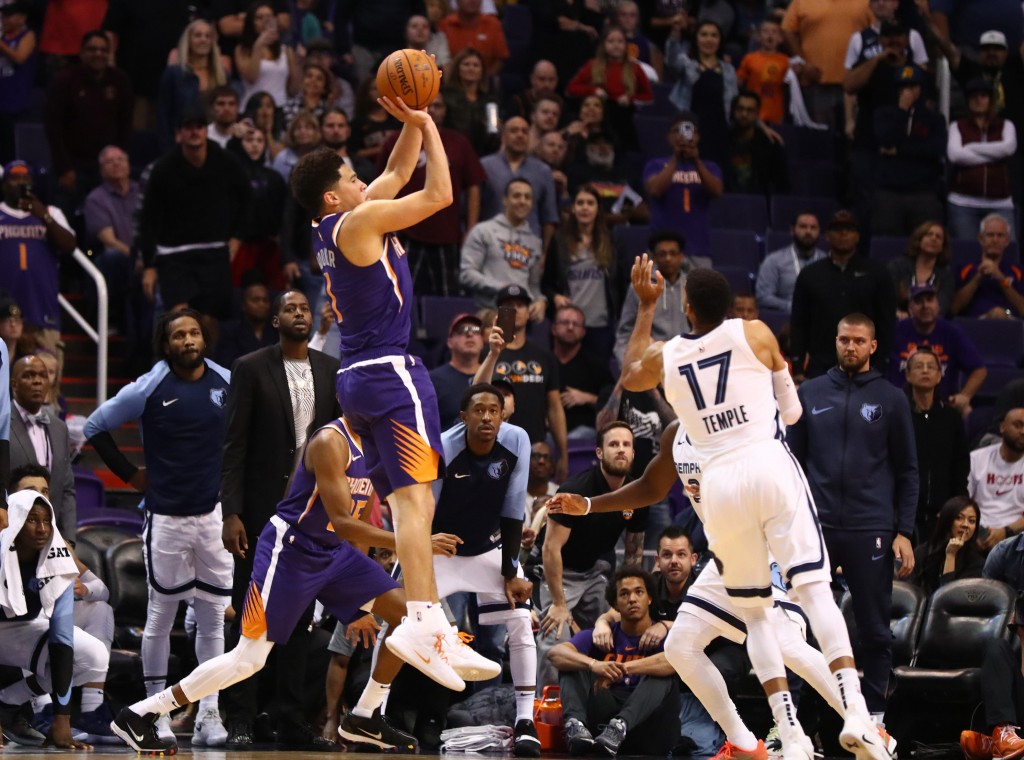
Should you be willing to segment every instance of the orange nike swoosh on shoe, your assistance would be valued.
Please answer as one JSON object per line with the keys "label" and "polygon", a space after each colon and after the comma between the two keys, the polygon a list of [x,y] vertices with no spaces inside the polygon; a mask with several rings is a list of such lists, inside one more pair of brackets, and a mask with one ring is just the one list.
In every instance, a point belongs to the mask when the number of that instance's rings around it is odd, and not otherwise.
{"label": "orange nike swoosh on shoe", "polygon": [[419,658],[426,664],[428,664],[431,662],[431,658],[426,658],[421,655],[418,653],[416,653]]}

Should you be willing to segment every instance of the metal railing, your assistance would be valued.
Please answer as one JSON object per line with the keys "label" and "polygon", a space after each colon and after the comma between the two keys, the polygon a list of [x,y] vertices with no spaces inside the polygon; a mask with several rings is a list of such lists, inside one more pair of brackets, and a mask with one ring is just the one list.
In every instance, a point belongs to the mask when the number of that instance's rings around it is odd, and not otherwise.
{"label": "metal railing", "polygon": [[948,60],[944,57],[940,57],[937,62],[936,73],[936,86],[938,91],[939,103],[939,110],[943,115],[948,125],[950,118],[950,104],[951,70]]}
{"label": "metal railing", "polygon": [[96,383],[96,392],[97,406],[103,403],[107,397],[108,367],[108,341],[109,299],[106,281],[103,275],[86,254],[76,247],[72,255],[82,268],[91,278],[95,284],[97,295],[97,325],[95,329],[62,294],[58,296],[60,305],[77,323],[86,334],[97,346]]}

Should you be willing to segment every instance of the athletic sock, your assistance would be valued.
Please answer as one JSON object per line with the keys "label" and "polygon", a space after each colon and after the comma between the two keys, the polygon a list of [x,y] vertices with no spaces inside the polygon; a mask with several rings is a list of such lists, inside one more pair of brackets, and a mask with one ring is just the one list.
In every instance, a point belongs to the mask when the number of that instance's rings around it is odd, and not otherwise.
{"label": "athletic sock", "polygon": [[515,690],[516,702],[516,721],[523,720],[533,720],[534,710],[535,690]]}
{"label": "athletic sock", "polygon": [[868,711],[861,691],[860,680],[855,668],[840,668],[834,672],[845,712],[843,717],[853,714],[863,718],[868,718]]}
{"label": "athletic sock", "polygon": [[197,708],[198,713],[211,709],[216,712],[219,712],[219,692],[215,692],[202,698],[199,702]]}
{"label": "athletic sock", "polygon": [[779,731],[784,746],[789,742],[798,742],[804,732],[798,721],[795,707],[792,700],[792,694],[788,691],[779,691],[768,696],[769,705]]}
{"label": "athletic sock", "polygon": [[144,716],[151,713],[156,713],[161,715],[165,715],[181,706],[174,697],[171,688],[167,688],[160,692],[130,706],[130,710],[140,716]]}
{"label": "athletic sock", "polygon": [[352,709],[352,713],[358,717],[366,718],[371,717],[374,711],[380,706],[383,714],[383,704],[390,690],[390,684],[382,684],[370,678],[357,703]]}
{"label": "athletic sock", "polygon": [[103,701],[104,697],[104,692],[102,688],[88,687],[83,687],[81,692],[80,711],[81,713],[91,712],[99,708]]}

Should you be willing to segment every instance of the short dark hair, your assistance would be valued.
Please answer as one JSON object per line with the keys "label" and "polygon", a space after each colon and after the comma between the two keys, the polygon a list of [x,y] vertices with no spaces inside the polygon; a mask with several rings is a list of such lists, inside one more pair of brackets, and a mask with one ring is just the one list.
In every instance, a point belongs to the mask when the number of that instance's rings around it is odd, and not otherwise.
{"label": "short dark hair", "polygon": [[288,287],[273,299],[271,307],[271,314],[275,316],[279,315],[282,308],[283,308],[285,297],[291,293],[298,293],[304,296],[306,295],[301,289],[294,287]]}
{"label": "short dark hair", "polygon": [[640,578],[643,582],[649,597],[653,603],[657,595],[657,586],[653,575],[638,565],[629,564],[618,567],[609,582],[606,589],[606,600],[613,609],[617,598],[618,584],[626,578]]}
{"label": "short dark hair", "polygon": [[755,100],[759,109],[762,101],[760,95],[755,92],[748,90],[741,90],[733,99],[730,106],[730,114],[734,111],[738,101],[742,98],[752,99]]}
{"label": "short dark hair", "polygon": [[500,408],[504,409],[504,394],[496,387],[490,383],[475,383],[467,388],[463,393],[460,399],[460,411],[466,412],[474,396],[481,393],[488,393],[494,395],[498,400]]}
{"label": "short dark hair", "polygon": [[323,194],[339,181],[339,172],[344,163],[343,159],[334,151],[326,148],[320,148],[302,157],[293,168],[290,179],[291,190],[297,201],[313,216],[319,216],[321,212]]}
{"label": "short dark hair", "polygon": [[837,324],[837,333],[840,326],[844,324],[851,326],[858,326],[867,328],[870,332],[873,339],[876,335],[876,327],[874,322],[871,318],[864,314],[859,312],[854,312],[842,317]]}
{"label": "short dark hair", "polygon": [[618,428],[626,429],[635,437],[632,429],[628,423],[620,420],[616,420],[605,425],[597,432],[596,441],[597,448],[603,448],[605,436],[612,430]]}
{"label": "short dark hair", "polygon": [[544,101],[551,101],[556,103],[563,112],[565,108],[565,101],[561,96],[554,92],[546,92],[535,99],[530,109],[531,116],[536,111],[539,104]]}
{"label": "short dark hair", "polygon": [[518,183],[527,185],[533,192],[533,187],[531,182],[524,177],[513,177],[506,183],[503,197],[507,197],[511,186]]}
{"label": "short dark hair", "polygon": [[346,121],[350,123],[351,122],[351,118],[345,110],[339,107],[335,106],[334,107],[328,108],[322,115],[319,120],[321,127],[328,116],[334,114],[339,114],[345,117]]}
{"label": "short dark hair", "polygon": [[800,209],[792,217],[790,226],[795,227],[800,217],[805,216],[809,216],[813,217],[820,227],[820,221],[816,212],[809,209]]}
{"label": "short dark hair", "polygon": [[720,324],[725,318],[732,304],[732,293],[728,280],[720,273],[708,268],[696,268],[688,274],[684,288],[687,301],[692,309],[698,323],[703,326],[714,326]]}
{"label": "short dark hair", "polygon": [[28,477],[42,477],[49,485],[51,478],[51,472],[45,467],[35,463],[27,463],[11,470],[7,485],[7,490],[12,493],[19,481]]}
{"label": "short dark hair", "polygon": [[208,104],[212,107],[214,103],[218,98],[225,97],[231,97],[237,102],[239,102],[239,97],[237,92],[229,85],[220,85],[210,90],[206,97]]}
{"label": "short dark hair", "polygon": [[166,359],[166,353],[164,347],[169,337],[167,333],[170,324],[175,320],[186,317],[190,317],[196,320],[200,328],[208,351],[210,347],[210,335],[208,329],[203,320],[200,312],[190,308],[183,308],[165,312],[158,318],[154,327],[153,348],[153,353],[160,360]]}
{"label": "short dark hair", "polygon": [[654,250],[658,244],[665,242],[674,242],[678,244],[680,251],[685,251],[685,237],[680,233],[674,230],[666,229],[660,229],[652,233],[648,239],[648,250],[653,254]]}
{"label": "short dark hair", "polygon": [[681,526],[670,524],[663,529],[659,534],[657,538],[658,544],[663,539],[667,539],[671,540],[679,538],[686,538],[692,549],[693,541],[691,535]]}
{"label": "short dark hair", "polygon": [[909,372],[913,361],[916,357],[924,355],[931,356],[935,359],[936,363],[941,370],[942,365],[940,359],[931,346],[919,346],[909,354],[906,360],[905,372]]}
{"label": "short dark hair", "polygon": [[83,34],[80,44],[80,49],[84,48],[92,39],[101,38],[109,47],[110,43],[110,39],[105,31],[98,29],[94,29],[88,31]]}

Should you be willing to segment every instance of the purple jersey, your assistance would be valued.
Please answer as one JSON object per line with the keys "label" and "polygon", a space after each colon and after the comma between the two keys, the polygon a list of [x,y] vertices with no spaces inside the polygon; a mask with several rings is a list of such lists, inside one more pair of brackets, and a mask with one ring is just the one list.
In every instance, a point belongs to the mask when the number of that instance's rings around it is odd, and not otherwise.
{"label": "purple jersey", "polygon": [[12,212],[5,204],[0,204],[0,286],[15,298],[21,308],[25,322],[34,326],[53,329],[60,328],[59,277],[57,255],[47,240],[46,227],[41,219],[25,213]]}
{"label": "purple jersey", "polygon": [[[301,458],[289,485],[288,493],[275,509],[278,516],[304,534],[325,546],[337,546],[343,542],[336,534],[321,500],[314,475],[307,470]],[[350,460],[345,470],[352,498],[351,516],[358,520],[369,505],[369,498],[372,488],[360,439],[349,428],[344,418],[339,418],[321,428],[333,430],[345,437],[349,446]]]}
{"label": "purple jersey", "polygon": [[353,358],[372,350],[376,356],[405,354],[411,329],[412,297],[412,280],[404,250],[394,234],[385,235],[381,242],[381,257],[371,266],[358,266],[347,260],[336,243],[338,231],[348,212],[327,215],[313,222],[316,258],[325,278],[327,293],[339,327],[342,365],[350,364]]}

